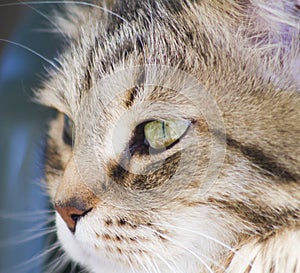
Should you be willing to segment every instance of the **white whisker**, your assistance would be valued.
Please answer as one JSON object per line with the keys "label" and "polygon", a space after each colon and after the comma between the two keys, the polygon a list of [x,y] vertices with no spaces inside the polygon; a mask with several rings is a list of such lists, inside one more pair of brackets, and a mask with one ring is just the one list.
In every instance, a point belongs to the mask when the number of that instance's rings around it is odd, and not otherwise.
{"label": "white whisker", "polygon": [[190,229],[184,228],[177,226],[176,226],[169,224],[163,224],[153,223],[154,225],[166,228],[172,228],[181,230],[193,233],[198,235],[202,237],[212,241],[220,245],[228,250],[233,253],[240,258],[244,260],[249,260],[244,257],[233,248],[222,242],[221,241],[214,238],[206,234],[202,233],[198,231],[195,231]]}
{"label": "white whisker", "polygon": [[[35,234],[31,236],[27,236],[24,234],[22,234],[22,238],[16,237],[10,239],[6,241],[2,241],[0,245],[0,248],[6,247],[12,245],[17,245],[26,243],[45,236],[46,235],[53,233],[55,233],[56,229],[54,228],[50,229],[44,230],[37,232],[35,232]],[[26,238],[23,238],[24,237]]]}
{"label": "white whisker", "polygon": [[[143,46],[143,42],[140,36],[131,23],[127,20],[118,14],[114,12],[113,11],[95,4],[82,1],[59,1],[55,0],[57,1],[30,1],[18,2],[3,4],[0,5],[0,8],[3,7],[15,6],[20,5],[37,5],[58,4],[67,4],[80,5],[97,9],[101,10],[121,20],[129,26],[131,27],[131,28],[137,36],[138,39],[142,47],[143,53],[145,59],[145,50]],[[51,63],[53,63],[49,60],[46,60]],[[43,59],[47,59],[45,58],[43,57]]]}
{"label": "white whisker", "polygon": [[53,216],[49,216],[48,220],[47,218],[45,219],[41,219],[43,220],[39,222],[34,225],[29,229],[24,231],[25,232],[29,233],[33,233],[43,228],[48,226],[50,224],[55,221],[55,217]]}
{"label": "white whisker", "polygon": [[[60,247],[60,243],[56,243],[51,246],[51,247],[39,254],[38,254],[32,258],[18,265],[17,265],[9,270],[8,271],[7,273],[10,272],[23,272],[32,269],[32,266],[33,268],[35,262],[40,261],[38,260],[43,259],[48,255],[55,250]],[[4,271],[3,273],[5,273]]]}
{"label": "white whisker", "polygon": [[0,210],[0,218],[17,221],[26,222],[30,222],[38,220],[41,220],[41,216],[46,219],[48,220],[49,218],[49,214],[52,214],[56,211],[54,210],[38,210],[40,211],[30,212],[21,212],[17,213],[9,212],[1,212]]}
{"label": "white whisker", "polygon": [[76,264],[75,263],[72,263],[70,264],[71,268],[71,273],[76,273]]}
{"label": "white whisker", "polygon": [[[152,250],[148,247],[142,243],[140,242],[138,243],[141,245],[148,251],[159,258],[163,263],[164,264],[172,271],[170,272],[177,273],[179,272],[177,271],[178,272],[174,271],[174,268],[170,265],[171,264],[167,262],[166,259],[164,259],[161,255],[156,252]],[[175,265],[174,261],[172,261],[174,264],[176,267],[176,263]],[[153,231],[152,228],[151,231]]]}
{"label": "white whisker", "polygon": [[63,271],[66,267],[69,264],[70,260],[66,254],[64,252],[63,254],[55,258],[51,263],[47,265],[46,270],[46,272],[52,272]]}
{"label": "white whisker", "polygon": [[[170,237],[159,232],[158,231],[148,227],[149,226],[143,226],[144,228],[149,230],[155,233],[165,239],[171,242],[175,245],[176,245],[185,250],[191,254],[197,259],[198,259],[200,263],[204,265],[204,266],[210,273],[214,273],[213,271],[203,259],[197,254],[193,251],[188,248],[182,244],[171,238]],[[202,254],[201,256],[203,256]]]}
{"label": "white whisker", "polygon": [[59,68],[55,63],[48,59],[44,56],[32,49],[24,45],[17,42],[11,41],[12,40],[2,39],[0,37],[0,41],[15,45],[16,46],[17,46],[26,50],[32,53],[40,58],[49,64],[57,70],[59,70]]}
{"label": "white whisker", "polygon": [[135,257],[135,258],[143,269],[148,273],[152,273],[150,272],[149,271],[142,261],[141,260],[139,256],[137,254],[133,253],[133,254]]}
{"label": "white whisker", "polygon": [[129,257],[126,256],[126,258],[132,272],[132,273],[136,273],[135,268],[134,270],[133,264]]}
{"label": "white whisker", "polygon": [[155,267],[154,268],[153,262],[148,255],[144,254],[143,257],[146,261],[148,265],[151,270],[150,271],[154,273],[159,273]]}
{"label": "white whisker", "polygon": [[154,267],[155,265],[156,271],[158,273],[162,273],[158,266],[157,262],[155,261],[153,261]]}
{"label": "white whisker", "polygon": [[24,3],[24,5],[28,6],[29,8],[33,10],[37,13],[44,18],[53,25],[64,38],[67,39],[66,35],[65,34],[57,24],[48,16],[44,13],[32,6],[32,5],[22,2],[20,3]]}
{"label": "white whisker", "polygon": [[[175,270],[174,269],[170,264],[170,263],[165,260],[158,252],[152,250],[144,244],[142,242],[138,241],[138,242],[143,248],[151,253],[155,256],[159,258],[173,273],[178,273],[178,271],[173,271]],[[183,273],[178,267],[171,254],[169,257],[171,260],[171,261],[180,273]],[[159,273],[161,273],[160,269],[158,267],[156,263],[155,265]],[[131,234],[126,232],[128,236],[131,236]],[[132,223],[128,222],[133,225],[135,223]],[[158,247],[158,246],[159,245],[155,246]],[[144,256],[146,256],[145,253]],[[150,230],[152,231],[151,228]]]}
{"label": "white whisker", "polygon": [[150,258],[150,257],[147,256],[149,255],[143,255],[143,256],[147,261],[147,262],[152,269],[154,273],[158,273],[160,272],[156,270],[158,269],[154,267],[154,263],[153,262]]}
{"label": "white whisker", "polygon": [[[55,228],[53,227],[47,226],[56,219],[53,218],[55,217],[49,217],[49,219],[42,219],[42,221],[40,221],[35,225],[28,229],[22,231],[22,234],[20,234],[16,236],[0,242],[0,248],[11,246],[18,244],[26,243],[32,240],[34,240],[44,236],[55,232]],[[39,219],[34,218],[30,221],[35,221]],[[20,219],[17,220],[21,221]]]}

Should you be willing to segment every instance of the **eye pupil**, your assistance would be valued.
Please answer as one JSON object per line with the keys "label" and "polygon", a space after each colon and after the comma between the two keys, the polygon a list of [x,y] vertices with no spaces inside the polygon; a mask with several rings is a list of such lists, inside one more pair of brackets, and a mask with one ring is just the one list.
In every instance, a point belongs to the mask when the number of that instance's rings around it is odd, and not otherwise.
{"label": "eye pupil", "polygon": [[134,135],[129,144],[129,153],[132,157],[135,153],[142,155],[150,155],[161,153],[168,149],[169,149],[179,142],[181,138],[185,135],[192,122],[188,120],[168,120],[164,121],[156,120],[152,120],[140,124],[135,128]]}
{"label": "eye pupil", "polygon": [[64,123],[63,136],[63,140],[67,145],[72,146],[73,146],[75,135],[75,130],[73,121],[66,115],[64,115]]}
{"label": "eye pupil", "polygon": [[169,148],[179,141],[180,138],[184,135],[190,124],[190,121],[182,120],[174,120],[162,121],[154,120],[156,121],[151,121],[145,124],[144,129],[145,142],[147,142],[151,148],[158,151],[162,151]]}

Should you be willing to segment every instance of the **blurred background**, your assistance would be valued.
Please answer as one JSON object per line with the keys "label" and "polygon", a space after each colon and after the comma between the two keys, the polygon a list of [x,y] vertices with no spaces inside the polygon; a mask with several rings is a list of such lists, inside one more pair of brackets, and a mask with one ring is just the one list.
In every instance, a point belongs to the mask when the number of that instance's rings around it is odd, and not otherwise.
{"label": "blurred background", "polygon": [[[52,60],[59,50],[61,43],[58,35],[46,30],[52,27],[50,21],[42,14],[48,14],[55,5],[30,5],[21,4],[16,1],[17,5],[5,6],[16,2],[13,0],[0,0],[0,52],[0,273],[21,273],[26,272],[35,273],[48,272],[44,266],[49,258],[45,253],[45,246],[49,244],[47,237],[41,235],[50,227],[47,223],[49,216],[47,212],[50,208],[43,185],[43,168],[47,123],[54,113],[32,102],[33,90],[39,87],[42,79],[46,74],[44,68],[50,65],[28,49],[24,49],[27,47],[48,59]],[[23,45],[18,47],[14,42]],[[3,39],[12,41],[6,43]]]}

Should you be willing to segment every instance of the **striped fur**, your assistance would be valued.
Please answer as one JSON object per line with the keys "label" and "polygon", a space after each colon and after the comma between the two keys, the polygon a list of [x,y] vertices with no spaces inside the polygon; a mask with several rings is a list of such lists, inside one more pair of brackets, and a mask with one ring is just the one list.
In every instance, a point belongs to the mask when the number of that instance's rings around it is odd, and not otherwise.
{"label": "striped fur", "polygon": [[[87,268],[90,272],[187,273],[226,272],[235,273],[300,272],[300,123],[299,6],[296,1],[232,0],[160,0],[138,1],[121,0],[95,3],[106,8],[68,6],[68,17],[57,19],[70,43],[60,58],[60,69],[52,72],[37,96],[43,104],[56,108],[60,113],[51,124],[48,146],[47,181],[53,204],[61,206],[88,206],[89,212],[78,221],[75,232],[71,233],[57,213],[58,236],[70,258]],[[155,153],[145,150],[144,136],[139,126],[151,119],[190,119],[191,124],[186,134],[169,149]],[[69,147],[62,139],[64,113],[73,120],[76,129],[74,147]]]}

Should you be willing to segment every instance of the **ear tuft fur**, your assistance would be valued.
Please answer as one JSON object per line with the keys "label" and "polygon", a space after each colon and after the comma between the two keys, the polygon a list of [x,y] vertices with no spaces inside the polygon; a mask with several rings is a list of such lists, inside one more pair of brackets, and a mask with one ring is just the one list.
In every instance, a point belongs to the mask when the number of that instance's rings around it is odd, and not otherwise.
{"label": "ear tuft fur", "polygon": [[91,17],[95,18],[99,17],[100,18],[105,10],[110,10],[113,4],[114,0],[104,0],[100,1],[95,1],[90,3],[86,2],[70,4],[65,4],[64,13],[55,12],[54,18],[59,27],[59,31],[68,38],[75,40],[81,35],[82,31],[82,26],[86,25],[90,20]]}
{"label": "ear tuft fur", "polygon": [[[89,14],[89,7],[85,7],[80,5],[72,5],[74,4],[66,6],[65,13],[63,13],[55,12],[54,16],[56,22],[59,27],[59,31],[65,36],[70,39],[75,39],[79,37],[81,28],[80,26],[84,24],[86,22],[87,18],[87,14]],[[85,8],[88,11],[84,12]]]}
{"label": "ear tuft fur", "polygon": [[300,0],[251,0],[250,21],[250,36],[253,42],[263,49],[264,47],[265,55],[269,58],[274,59],[274,64],[280,65],[279,73],[284,73],[298,88],[300,90],[300,39]]}

